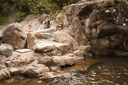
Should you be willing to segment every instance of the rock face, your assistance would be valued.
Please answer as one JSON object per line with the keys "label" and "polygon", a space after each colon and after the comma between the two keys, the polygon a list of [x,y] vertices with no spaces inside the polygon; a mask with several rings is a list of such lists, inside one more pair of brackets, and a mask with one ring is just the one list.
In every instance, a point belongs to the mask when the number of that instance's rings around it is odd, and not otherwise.
{"label": "rock face", "polygon": [[77,41],[79,45],[84,45],[88,44],[88,39],[86,37],[84,32],[85,32],[84,26],[82,26],[81,22],[79,18],[80,17],[75,17],[72,22],[71,27],[70,25],[68,33]]}
{"label": "rock face", "polygon": [[86,2],[84,0],[66,7],[66,11],[65,13],[67,17],[69,24],[71,24],[69,28],[69,32],[74,39],[81,44],[87,44],[84,42],[88,39],[85,38],[87,37],[90,42],[91,46],[91,52],[95,54],[112,54],[116,55],[117,52],[114,51],[122,51],[126,52],[128,51],[127,47],[128,37],[127,29],[128,31],[128,14],[126,11],[128,10],[127,5],[128,2],[125,0],[107,1],[109,0],[93,1]]}
{"label": "rock face", "polygon": [[[34,16],[36,15],[32,14],[30,15],[29,15],[21,22],[19,23],[21,24],[24,31],[24,32],[28,32],[28,25],[32,25],[32,27],[33,31],[37,31],[37,30],[41,25],[41,23],[42,19],[38,20],[40,19]],[[41,20],[41,21],[40,22],[40,20]]]}
{"label": "rock face", "polygon": [[57,15],[56,18],[56,22],[59,23],[63,23],[63,15]]}
{"label": "rock face", "polygon": [[69,43],[71,46],[73,50],[77,49],[78,45],[75,39],[73,38],[72,38],[70,34],[66,33],[63,31],[58,31],[54,32],[53,36],[54,34],[54,41],[62,43]]}
{"label": "rock face", "polygon": [[3,30],[2,37],[2,42],[12,45],[13,47],[17,49],[20,48],[24,48],[25,44],[26,36],[24,32],[23,31],[22,26],[18,23],[14,23],[9,25]]}
{"label": "rock face", "polygon": [[38,20],[41,24],[45,19],[46,19],[47,15],[48,14],[44,14],[40,16]]}
{"label": "rock face", "polygon": [[[115,2],[115,6],[114,7],[107,2],[106,3],[103,7],[105,7],[105,8],[101,10],[97,9],[93,9],[95,10],[91,13],[89,20],[90,18],[90,23],[88,29],[89,29],[93,32],[89,35],[91,35],[91,42],[92,52],[96,54],[112,54],[116,55],[117,54],[113,52],[116,50],[122,50],[126,51],[128,50],[127,47],[128,45],[127,44],[128,40],[127,42],[128,32],[127,34],[128,27],[128,23],[127,19],[128,15],[127,15],[128,13],[124,11],[127,10],[128,10],[127,6],[128,6],[125,1],[121,1],[121,2],[117,0],[117,2]],[[107,6],[111,6],[109,7],[107,9]],[[119,8],[121,7],[122,9]]]}

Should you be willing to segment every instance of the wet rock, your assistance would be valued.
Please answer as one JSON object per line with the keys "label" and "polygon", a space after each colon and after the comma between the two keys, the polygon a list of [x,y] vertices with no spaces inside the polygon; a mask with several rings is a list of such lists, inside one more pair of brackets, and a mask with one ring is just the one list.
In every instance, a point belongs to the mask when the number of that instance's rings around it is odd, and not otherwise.
{"label": "wet rock", "polygon": [[0,80],[7,79],[11,77],[9,70],[5,67],[0,67]]}
{"label": "wet rock", "polygon": [[73,52],[75,55],[83,57],[85,56],[85,51],[83,51],[77,50]]}
{"label": "wet rock", "polygon": [[76,62],[75,65],[67,67],[62,68],[66,70],[65,71],[79,72],[84,71],[84,72],[88,70],[89,67],[97,63],[98,63],[102,62],[96,59],[88,58],[87,57],[84,61]]}
{"label": "wet rock", "polygon": [[25,44],[26,36],[24,32],[23,31],[22,26],[18,23],[14,23],[9,25],[3,30],[2,37],[2,42],[5,43],[12,45],[13,47],[17,49],[18,48],[24,48]]}
{"label": "wet rock", "polygon": [[27,39],[27,48],[29,49],[33,49],[33,46],[36,44],[34,35],[30,34],[28,34]]}
{"label": "wet rock", "polygon": [[76,62],[80,62],[85,60],[85,58],[83,57],[75,57]]}
{"label": "wet rock", "polygon": [[64,56],[53,56],[53,60],[54,64],[58,65],[59,66],[72,65],[76,63],[74,62],[76,62],[74,57]]}
{"label": "wet rock", "polygon": [[48,72],[44,73],[42,77],[39,79],[49,79],[58,78],[56,77],[60,78],[65,77],[66,78],[70,78],[75,75],[77,75],[75,73],[64,71],[60,71],[56,72]]}
{"label": "wet rock", "polygon": [[10,68],[10,70],[11,74],[16,75],[20,74],[21,75],[22,74],[26,76],[36,76],[49,71],[49,68],[46,66],[42,64],[37,64],[33,63],[35,64],[30,64],[26,66],[18,67],[14,67]]}
{"label": "wet rock", "polygon": [[117,56],[124,57],[128,56],[128,52],[115,50],[116,51],[113,51],[115,55],[112,56]]}
{"label": "wet rock", "polygon": [[110,51],[106,49],[109,45],[109,40],[107,39],[92,39],[91,42],[91,52],[95,54],[107,54],[107,51]]}
{"label": "wet rock", "polygon": [[9,48],[4,46],[0,46],[0,53],[1,55],[5,55],[7,57],[11,56],[13,51],[13,50]]}
{"label": "wet rock", "polygon": [[51,66],[49,67],[50,71],[57,71],[61,70],[61,67],[59,66]]}
{"label": "wet rock", "polygon": [[43,64],[47,66],[51,65],[53,62],[53,61],[52,57],[48,57],[44,56],[46,57],[42,57],[38,59],[39,63],[39,64]]}
{"label": "wet rock", "polygon": [[88,52],[86,52],[85,55],[85,57],[89,58],[94,56],[90,53]]}
{"label": "wet rock", "polygon": [[46,72],[49,72],[49,68],[46,66],[42,64],[33,64],[31,65],[26,66],[28,67],[24,67],[24,70],[22,70],[24,75],[31,76],[38,75],[42,74]]}

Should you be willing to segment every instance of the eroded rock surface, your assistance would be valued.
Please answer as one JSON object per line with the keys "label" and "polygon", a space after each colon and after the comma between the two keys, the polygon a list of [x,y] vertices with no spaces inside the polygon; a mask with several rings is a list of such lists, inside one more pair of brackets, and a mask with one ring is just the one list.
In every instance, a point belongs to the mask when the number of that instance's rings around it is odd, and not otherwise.
{"label": "eroded rock surface", "polygon": [[11,68],[10,69],[11,74],[15,75],[18,74],[16,75],[21,74],[28,76],[33,76],[40,75],[41,74],[49,71],[49,68],[46,66],[42,64],[31,64],[29,65],[16,68],[15,67]]}
{"label": "eroded rock surface", "polygon": [[17,67],[24,66],[29,64],[33,61],[38,58],[36,54],[35,56],[33,52],[22,53],[14,52],[13,51],[13,55],[7,59],[6,60],[5,62],[6,66],[11,67]]}
{"label": "eroded rock surface", "polygon": [[25,44],[26,36],[23,30],[21,25],[18,23],[13,23],[9,25],[5,28],[4,29],[2,35],[2,42],[5,43],[12,45],[13,47],[17,49],[24,48]]}
{"label": "eroded rock surface", "polygon": [[81,45],[89,44],[89,42],[85,43],[83,42],[87,41],[85,40],[90,41],[91,48],[91,52],[95,54],[110,54],[117,55],[115,51],[124,51],[124,53],[127,52],[127,39],[128,35],[127,31],[128,25],[128,14],[126,11],[128,10],[127,5],[128,2],[124,0],[109,1],[105,0],[91,1],[88,2],[83,0],[84,1],[79,1],[79,2],[66,7],[66,11],[65,13],[67,17],[68,21],[68,22],[70,25],[69,30],[68,30],[72,37]]}
{"label": "eroded rock surface", "polygon": [[72,37],[71,36],[71,35],[63,31],[58,31],[54,32],[53,36],[54,34],[54,41],[62,43],[69,43],[74,51],[76,49],[78,48],[78,44],[76,40]]}
{"label": "eroded rock surface", "polygon": [[39,41],[39,43],[38,43],[33,47],[34,51],[35,52],[40,53],[53,52],[55,50],[57,50],[57,52],[61,52],[61,54],[63,54],[67,52],[68,52],[72,51],[70,49],[70,45],[68,44],[58,43],[51,41]]}

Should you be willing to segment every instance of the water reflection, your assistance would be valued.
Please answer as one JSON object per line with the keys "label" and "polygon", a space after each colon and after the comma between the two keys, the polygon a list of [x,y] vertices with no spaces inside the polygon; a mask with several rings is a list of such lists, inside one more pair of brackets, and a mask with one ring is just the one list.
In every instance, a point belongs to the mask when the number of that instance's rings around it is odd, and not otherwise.
{"label": "water reflection", "polygon": [[93,66],[91,66],[88,72],[76,72],[77,75],[67,78],[57,78],[46,80],[42,80],[39,78],[26,78],[22,76],[14,77],[12,79],[1,82],[0,85],[128,85],[128,61],[127,63],[128,58],[120,57],[107,57],[103,56],[99,57],[99,56],[95,58],[102,60],[104,62],[101,64],[97,64]]}

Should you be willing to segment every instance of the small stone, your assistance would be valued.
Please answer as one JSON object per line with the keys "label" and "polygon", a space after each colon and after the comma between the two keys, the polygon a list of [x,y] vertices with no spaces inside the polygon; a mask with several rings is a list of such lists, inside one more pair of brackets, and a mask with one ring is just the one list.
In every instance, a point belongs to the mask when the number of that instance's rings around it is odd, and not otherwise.
{"label": "small stone", "polygon": [[109,10],[104,11],[107,13],[108,13],[111,11]]}
{"label": "small stone", "polygon": [[85,51],[83,51],[77,50],[73,52],[75,55],[84,57],[85,55]]}

